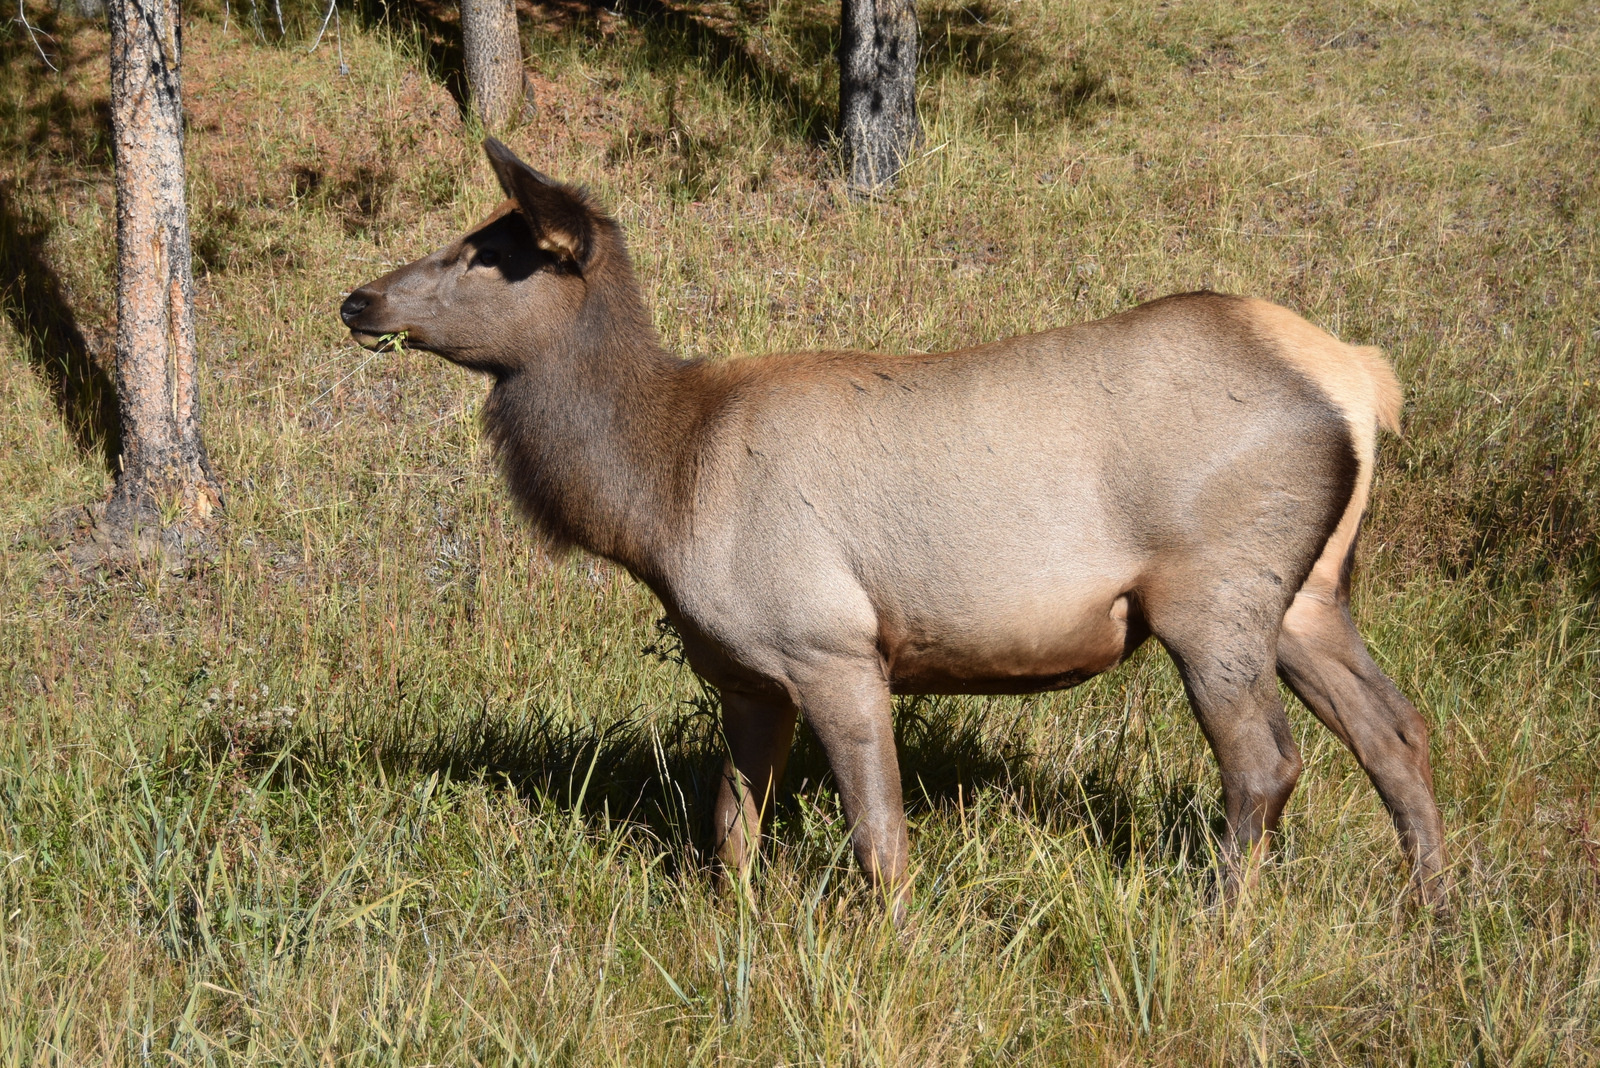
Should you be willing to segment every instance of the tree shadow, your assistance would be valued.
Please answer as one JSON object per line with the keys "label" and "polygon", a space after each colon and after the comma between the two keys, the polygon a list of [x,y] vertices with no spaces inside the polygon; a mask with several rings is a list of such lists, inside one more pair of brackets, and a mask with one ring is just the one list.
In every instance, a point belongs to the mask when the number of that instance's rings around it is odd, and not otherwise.
{"label": "tree shadow", "polygon": [[[703,65],[730,90],[749,92],[774,108],[794,135],[813,143],[822,143],[832,137],[836,124],[837,101],[797,78],[772,58],[762,41],[739,32],[738,24],[711,12],[664,0],[615,0],[615,4],[589,0],[593,10],[609,9],[622,15],[644,34],[645,58],[655,68],[669,68],[675,75]],[[799,64],[812,67],[832,62],[838,46],[838,28],[832,21],[808,20],[785,30],[786,43],[796,51]]]}
{"label": "tree shadow", "polygon": [[[796,134],[812,141],[824,141],[832,134],[834,102],[820,96],[767,55],[761,43],[739,32],[738,24],[692,6],[656,0],[534,0],[534,19],[525,7],[518,14],[524,30],[531,21],[552,29],[559,38],[591,33],[604,15],[620,16],[642,33],[643,59],[653,68],[676,74],[704,65],[729,87],[748,91],[771,104]],[[470,116],[469,89],[465,75],[458,5],[444,0],[362,0],[359,12],[370,25],[384,24],[414,34],[430,74],[453,94],[464,120]],[[830,61],[837,44],[837,28],[829,22],[808,21],[786,32],[787,43],[796,49],[803,65]]]}
{"label": "tree shadow", "polygon": [[1062,57],[1049,55],[1039,48],[1011,22],[1011,13],[1006,5],[998,0],[938,0],[919,6],[922,49],[921,64],[924,70],[935,72],[947,69],[978,77],[994,74],[1035,74],[1048,63],[1059,63]]}
{"label": "tree shadow", "polygon": [[1015,18],[1012,7],[997,0],[937,0],[919,7],[922,30],[922,70],[930,75],[946,70],[989,83],[984,95],[984,110],[991,120],[1006,126],[1013,122],[1035,129],[1061,123],[1078,128],[1088,125],[1104,111],[1121,103],[1105,75],[1074,54],[1062,55],[1041,46]]}
{"label": "tree shadow", "polygon": [[470,91],[465,72],[459,5],[448,0],[357,0],[354,13],[368,26],[385,26],[405,37],[409,35],[416,46],[429,77],[444,87],[454,100],[462,122],[470,122],[475,117],[470,104]]}
{"label": "tree shadow", "polygon": [[26,213],[9,181],[0,181],[0,299],[3,311],[18,336],[26,359],[45,381],[58,412],[78,448],[86,454],[98,454],[109,470],[113,470],[121,450],[121,429],[116,390],[109,376],[94,358],[56,273],[43,255],[50,227]]}
{"label": "tree shadow", "polygon": [[[46,172],[70,169],[80,179],[85,171],[108,176],[113,166],[109,99],[104,94],[104,38],[96,36],[101,19],[87,20],[41,7],[30,11],[31,34],[13,23],[8,33],[0,33],[0,66],[12,92],[0,96],[0,145],[7,154],[13,179],[37,170],[42,160]],[[87,85],[81,78],[89,73]]]}
{"label": "tree shadow", "polygon": [[[783,59],[757,26],[767,9],[760,2],[696,3],[691,0],[525,0],[519,7],[519,23],[562,38],[598,35],[603,18],[619,16],[638,32],[642,61],[669,81],[688,74],[709,75],[731,92],[748,94],[770,106],[790,135],[817,146],[831,141],[837,129],[836,81],[800,76],[834,63],[839,41],[837,19],[818,8],[808,11],[781,29]],[[1082,126],[1119,101],[1100,73],[1042,50],[1021,27],[1011,24],[1009,12],[987,0],[963,0],[927,6],[922,13],[922,78],[946,69],[993,81],[987,108],[995,119],[1035,126],[1058,122]],[[471,118],[457,4],[444,0],[362,0],[358,10],[370,25],[385,24],[414,36],[431,77],[448,88],[465,122]],[[1042,78],[1042,91],[1023,91]]]}

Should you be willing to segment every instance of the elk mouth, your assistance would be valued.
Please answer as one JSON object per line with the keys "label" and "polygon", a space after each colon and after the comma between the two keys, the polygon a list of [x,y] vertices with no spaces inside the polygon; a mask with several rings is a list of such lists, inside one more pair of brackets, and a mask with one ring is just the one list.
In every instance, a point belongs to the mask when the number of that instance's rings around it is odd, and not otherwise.
{"label": "elk mouth", "polygon": [[429,345],[414,338],[404,329],[374,333],[358,328],[352,327],[349,332],[353,340],[364,349],[376,352],[405,350],[431,352],[440,355],[445,355]]}
{"label": "elk mouth", "polygon": [[361,346],[369,350],[381,350],[387,348],[421,348],[415,342],[408,340],[408,332],[405,328],[375,329],[369,321],[374,303],[381,306],[383,302],[381,296],[375,301],[373,293],[364,289],[358,289],[350,294],[340,306],[340,319],[349,328],[352,339]]}
{"label": "elk mouth", "polygon": [[412,338],[405,329],[375,332],[353,327],[350,330],[350,336],[358,345],[367,350],[377,352],[406,350],[433,351],[430,347]]}

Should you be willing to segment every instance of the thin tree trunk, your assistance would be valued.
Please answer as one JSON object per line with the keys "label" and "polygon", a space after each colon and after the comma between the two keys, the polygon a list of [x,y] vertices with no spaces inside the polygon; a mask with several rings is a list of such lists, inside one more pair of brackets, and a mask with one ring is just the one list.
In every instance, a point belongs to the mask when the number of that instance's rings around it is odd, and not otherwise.
{"label": "thin tree trunk", "polygon": [[840,59],[840,121],[852,191],[871,192],[891,186],[921,137],[916,105],[916,68],[919,49],[919,35],[914,0],[842,0]]}
{"label": "thin tree trunk", "polygon": [[525,77],[514,0],[460,0],[465,70],[474,107],[485,129],[496,132],[520,118],[525,98]]}
{"label": "thin tree trunk", "polygon": [[193,285],[183,159],[183,136],[179,70],[180,27],[177,0],[108,0],[111,41],[111,103],[117,211],[117,311],[116,371],[124,449],[107,518],[118,526],[177,518],[190,521],[205,518],[222,504],[220,486],[210,466],[200,433],[197,348],[193,317]]}

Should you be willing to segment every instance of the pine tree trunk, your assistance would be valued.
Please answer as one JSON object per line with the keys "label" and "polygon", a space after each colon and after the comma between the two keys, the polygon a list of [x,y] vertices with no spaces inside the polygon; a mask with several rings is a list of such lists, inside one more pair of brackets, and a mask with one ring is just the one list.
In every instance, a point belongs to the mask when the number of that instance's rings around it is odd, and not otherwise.
{"label": "pine tree trunk", "polygon": [[473,105],[486,130],[501,130],[520,117],[525,98],[524,71],[514,0],[460,0],[465,68]]}
{"label": "pine tree trunk", "polygon": [[185,184],[179,66],[180,28],[177,0],[108,0],[111,35],[111,112],[114,149],[117,229],[117,308],[116,373],[124,447],[107,519],[120,526],[164,519],[203,520],[222,504],[220,487],[211,469],[200,433],[197,350],[193,316],[193,285]]}
{"label": "pine tree trunk", "polygon": [[914,0],[842,0],[840,60],[840,119],[851,190],[859,192],[878,191],[893,184],[900,169],[921,138],[916,105],[916,68],[919,49],[919,35]]}

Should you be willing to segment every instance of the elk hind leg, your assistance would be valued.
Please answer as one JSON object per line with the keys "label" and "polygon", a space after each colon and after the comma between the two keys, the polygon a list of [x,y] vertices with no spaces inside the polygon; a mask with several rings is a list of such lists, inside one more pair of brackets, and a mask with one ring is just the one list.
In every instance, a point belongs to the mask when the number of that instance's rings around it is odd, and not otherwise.
{"label": "elk hind leg", "polygon": [[1218,762],[1228,834],[1221,845],[1226,871],[1225,895],[1231,899],[1246,882],[1253,881],[1257,864],[1299,779],[1302,762],[1278,693],[1269,628],[1239,627],[1228,621],[1184,627],[1181,633],[1155,631],[1177,664],[1199,724]]}
{"label": "elk hind leg", "polygon": [[1412,864],[1414,885],[1425,903],[1440,900],[1445,859],[1442,823],[1434,795],[1427,728],[1420,714],[1373,661],[1344,604],[1302,590],[1286,614],[1278,645],[1278,669],[1285,682],[1327,727],[1352,751],[1391,814],[1402,846]]}

